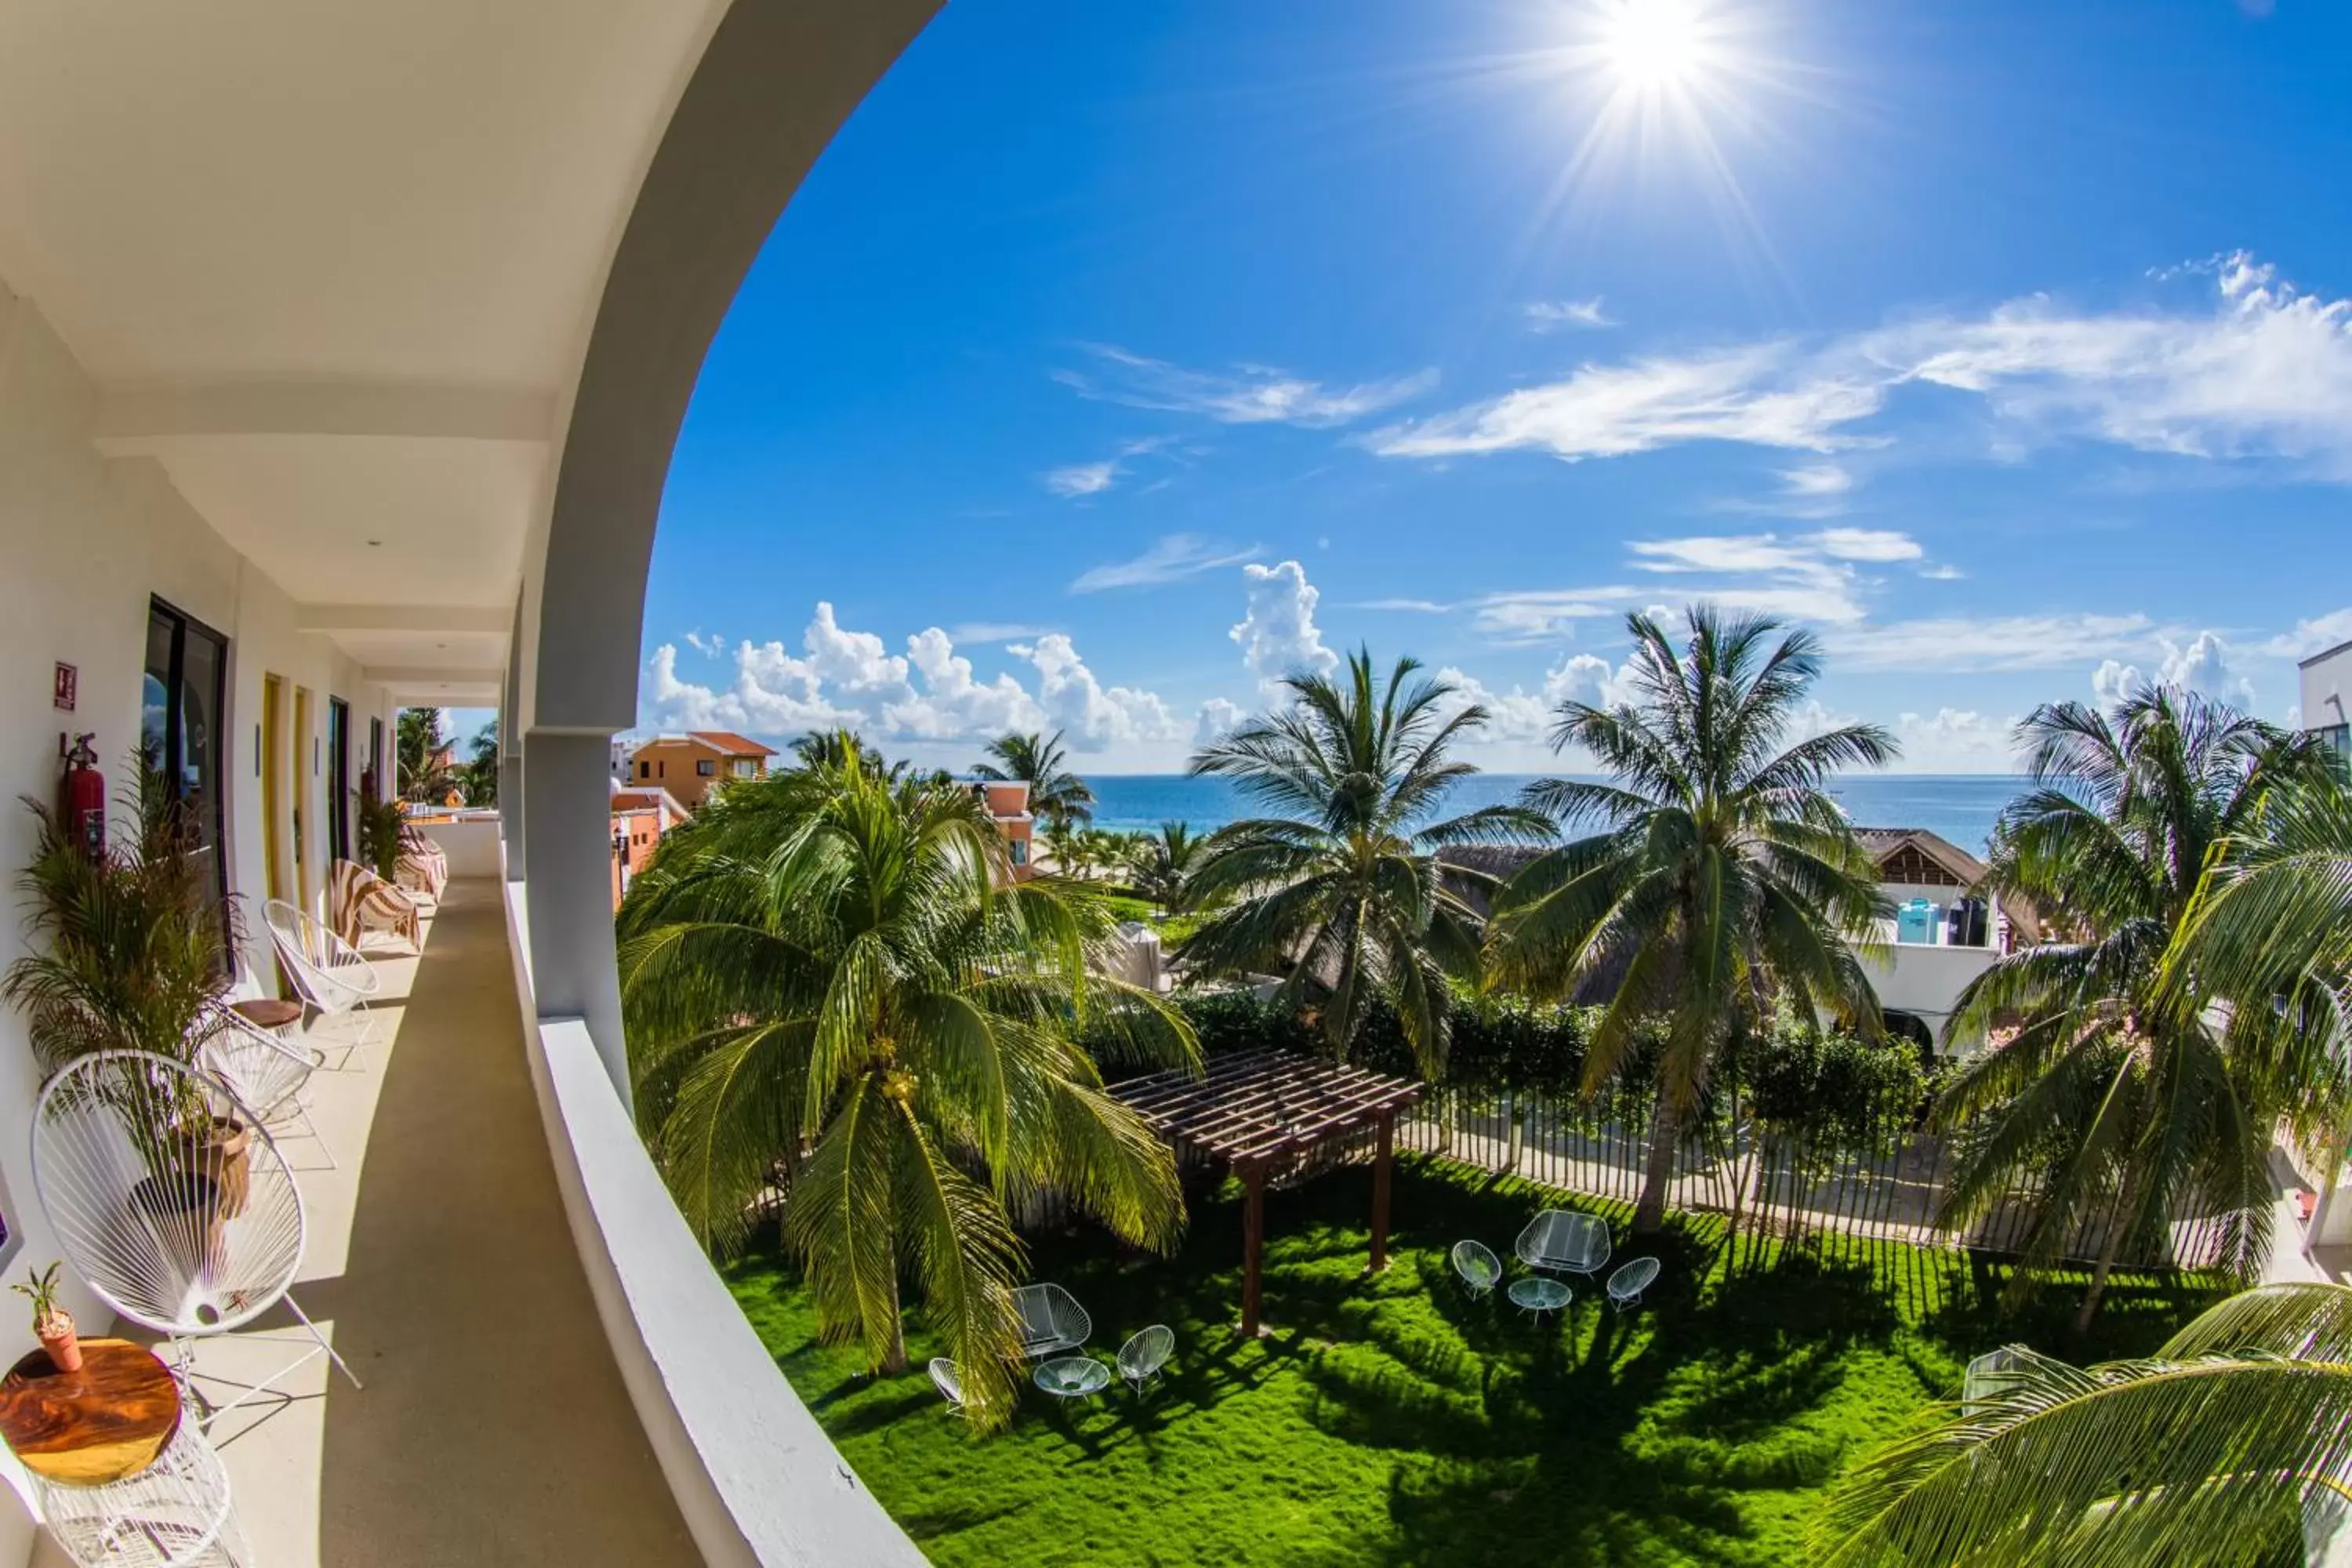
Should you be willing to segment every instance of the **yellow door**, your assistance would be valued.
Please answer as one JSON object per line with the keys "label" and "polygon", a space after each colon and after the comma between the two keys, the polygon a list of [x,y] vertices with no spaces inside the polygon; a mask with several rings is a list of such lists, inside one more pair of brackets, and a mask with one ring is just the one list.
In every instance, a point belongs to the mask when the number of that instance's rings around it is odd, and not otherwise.
{"label": "yellow door", "polygon": [[310,798],[314,765],[314,743],[310,731],[311,695],[308,689],[297,688],[294,694],[293,722],[289,759],[290,815],[295,879],[303,909],[312,909],[311,876],[303,807]]}
{"label": "yellow door", "polygon": [[287,894],[284,870],[285,837],[281,821],[284,768],[284,746],[281,733],[282,677],[265,675],[261,722],[263,753],[260,773],[267,897],[281,900]]}

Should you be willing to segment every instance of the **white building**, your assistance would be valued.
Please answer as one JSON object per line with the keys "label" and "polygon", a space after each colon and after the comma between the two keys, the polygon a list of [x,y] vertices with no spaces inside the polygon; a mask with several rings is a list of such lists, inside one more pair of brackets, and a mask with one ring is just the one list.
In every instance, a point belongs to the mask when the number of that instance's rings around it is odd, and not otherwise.
{"label": "white building", "polygon": [[[363,1143],[303,1183],[312,1225],[299,1290],[369,1383],[300,1402],[226,1451],[258,1557],[274,1564],[545,1561],[854,1565],[920,1562],[792,1392],[678,1219],[632,1127],[611,936],[611,738],[633,722],[646,571],[672,445],[708,344],[771,225],[839,124],[930,16],[936,0],[0,0],[0,635],[1,801],[55,793],[58,734],[87,731],[116,781],[150,709],[179,742],[229,889],[314,898],[396,704],[497,705],[502,727],[499,874],[458,880],[402,999],[396,1043],[361,1076],[324,1088]],[[16,1015],[0,1015],[0,1268],[60,1256],[34,1195],[27,1126],[40,1079]],[[35,1526],[0,1494],[0,1568],[33,1556]],[[29,820],[0,806],[0,872],[11,878],[30,852]],[[30,1347],[22,1314],[0,1314],[0,1353]],[[96,1332],[109,1314],[78,1284],[67,1304]],[[267,952],[248,945],[248,983],[273,985]],[[24,951],[14,917],[0,936],[0,964]],[[72,667],[73,711],[58,710],[58,667]]]}
{"label": "white building", "polygon": [[[1943,1047],[1951,1014],[1965,986],[2014,944],[2033,940],[2036,933],[2030,910],[1992,900],[1979,891],[1988,868],[1978,858],[1924,828],[1864,828],[1856,831],[1879,865],[1880,890],[1895,912],[1882,922],[1874,951],[1865,954],[1864,965],[1891,1025]],[[1976,1042],[1953,1042],[1964,1053]]]}
{"label": "white building", "polygon": [[2352,642],[2346,642],[2299,662],[2299,679],[2302,723],[2306,731],[2327,738],[2340,756],[2352,757]]}

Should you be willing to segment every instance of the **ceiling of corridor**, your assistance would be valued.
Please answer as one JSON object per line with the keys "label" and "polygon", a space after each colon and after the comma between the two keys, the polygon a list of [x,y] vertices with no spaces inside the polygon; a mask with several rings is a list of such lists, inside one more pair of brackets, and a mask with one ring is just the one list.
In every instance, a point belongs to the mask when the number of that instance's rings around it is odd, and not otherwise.
{"label": "ceiling of corridor", "polygon": [[92,437],[109,454],[154,458],[190,502],[371,668],[453,675],[446,691],[418,680],[415,700],[472,700],[498,659],[530,529],[608,258],[676,96],[724,6],[723,0],[0,0],[0,283],[34,302],[101,386]]}

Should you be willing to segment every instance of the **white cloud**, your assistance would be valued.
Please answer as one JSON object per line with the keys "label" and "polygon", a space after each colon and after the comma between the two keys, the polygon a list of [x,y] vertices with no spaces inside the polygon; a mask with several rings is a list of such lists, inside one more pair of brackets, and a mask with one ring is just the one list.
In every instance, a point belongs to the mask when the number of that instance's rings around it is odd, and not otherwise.
{"label": "white cloud", "polygon": [[1193,738],[1194,746],[1206,746],[1223,739],[1247,717],[1247,711],[1238,704],[1223,698],[1211,698],[1202,704],[1197,716]]}
{"label": "white cloud", "polygon": [[809,666],[815,676],[848,698],[894,698],[908,689],[907,659],[887,654],[882,638],[874,633],[845,630],[837,623],[834,607],[829,602],[820,601],[803,637]]}
{"label": "white cloud", "polygon": [[1852,471],[1836,463],[1821,463],[1776,471],[1782,483],[1783,494],[1797,498],[1829,498],[1842,496],[1852,490],[1855,482]]}
{"label": "white cloud", "polygon": [[1603,298],[1596,296],[1587,300],[1530,302],[1522,308],[1531,331],[1540,333],[1560,329],[1604,329],[1618,325],[1617,321],[1605,313]]}
{"label": "white cloud", "polygon": [[2257,651],[2277,658],[2302,659],[2352,640],[2352,605],[2316,616],[2298,622],[2294,629],[2266,640]]}
{"label": "white cloud", "polygon": [[948,630],[951,641],[961,645],[985,644],[1033,639],[1053,630],[1052,626],[1013,622],[974,621],[961,623]]}
{"label": "white cloud", "polygon": [[1112,458],[1097,462],[1066,466],[1049,470],[1044,477],[1045,486],[1055,495],[1067,499],[1084,498],[1103,492],[1113,486],[1120,471],[1118,463]]}
{"label": "white cloud", "polygon": [[1444,614],[1455,607],[1449,604],[1425,599],[1401,597],[1353,602],[1344,607],[1357,610],[1428,614]]}
{"label": "white cloud", "polygon": [[1696,440],[1717,440],[1826,453],[1856,443],[1846,427],[1879,411],[1884,383],[1858,374],[1829,374],[1789,343],[1769,342],[1727,349],[1686,358],[1645,357],[1619,365],[1587,363],[1563,381],[1530,387],[1428,419],[1389,427],[1368,437],[1369,447],[1382,456],[1435,458],[1522,449],[1545,451],[1567,460],[1621,456]]}
{"label": "white cloud", "polygon": [[1245,665],[1259,678],[1262,689],[1272,690],[1282,678],[1299,672],[1327,673],[1338,666],[1338,656],[1324,644],[1313,616],[1320,594],[1307,581],[1302,566],[1294,559],[1272,566],[1252,563],[1243,569],[1247,608],[1244,619],[1231,629],[1230,637],[1241,647]]}
{"label": "white cloud", "polygon": [[1843,560],[1880,563],[1919,560],[1923,556],[1922,547],[1906,534],[1894,531],[1833,527],[1812,535],[1811,542],[1824,554]]}
{"label": "white cloud", "polygon": [[1832,629],[1824,635],[1825,647],[1842,668],[1869,670],[1922,670],[1955,672],[2013,671],[2079,666],[2100,658],[2154,647],[2159,630],[2146,616],[2075,614],[1978,617],[1931,617]]}
{"label": "white cloud", "polygon": [[2182,647],[2168,641],[2163,643],[2164,658],[2158,672],[2161,681],[2251,711],[2256,698],[2251,682],[2231,668],[2228,646],[2218,635],[2208,629]]}
{"label": "white cloud", "polygon": [[1012,675],[1001,673],[991,682],[977,682],[971,660],[953,653],[953,642],[947,633],[934,626],[908,638],[909,663],[923,676],[926,690],[883,705],[881,716],[887,732],[933,740],[1041,729],[1045,723],[1045,712]]}
{"label": "white cloud", "polygon": [[1055,378],[1086,396],[1137,407],[1199,415],[1226,424],[1281,423],[1307,427],[1327,427],[1348,424],[1433,389],[1437,381],[1434,369],[1347,386],[1332,386],[1269,366],[1244,364],[1217,372],[1192,370],[1110,345],[1087,345],[1097,365],[1094,373],[1059,372]]}
{"label": "white cloud", "polygon": [[1262,552],[1257,544],[1237,550],[1186,532],[1161,537],[1142,554],[1122,562],[1106,563],[1088,569],[1068,585],[1071,593],[1084,594],[1120,587],[1159,584],[1251,560]]}
{"label": "white cloud", "polygon": [[1653,590],[1605,586],[1582,589],[1518,591],[1489,595],[1476,601],[1474,626],[1481,634],[1505,643],[1539,643],[1572,636],[1580,621],[1622,617],[1631,604],[1638,601]]}
{"label": "white cloud", "polygon": [[805,657],[789,652],[781,641],[737,646],[734,683],[724,689],[678,679],[675,646],[664,645],[649,658],[640,693],[640,726],[646,729],[727,728],[781,741],[813,728],[850,727],[882,742],[974,744],[1008,731],[1066,727],[1073,748],[1082,751],[1177,742],[1184,732],[1157,693],[1100,682],[1066,635],[1050,631],[1007,649],[1037,672],[1034,691],[1008,671],[982,680],[948,632],[933,626],[908,637],[906,657],[889,655],[878,635],[840,626],[831,604],[820,602],[803,636]]}
{"label": "white cloud", "polygon": [[2145,676],[2137,666],[2112,658],[2103,659],[2093,674],[2092,684],[2095,703],[2103,710],[2110,710],[2141,691],[2147,684]]}
{"label": "white cloud", "polygon": [[1565,658],[1547,672],[1539,689],[1532,693],[1516,683],[1507,691],[1491,687],[1456,666],[1438,669],[1435,678],[1458,689],[1450,707],[1454,710],[1475,704],[1485,707],[1490,715],[1485,729],[1471,737],[1473,743],[1516,745],[1548,742],[1561,704],[1573,700],[1595,707],[1611,708],[1633,700],[1632,683],[1625,670],[1595,655],[1580,654]]}
{"label": "white cloud", "polygon": [[1921,566],[1917,574],[1922,578],[1936,581],[1951,581],[1962,579],[1967,574],[1957,567],[1945,563]]}
{"label": "white cloud", "polygon": [[2200,308],[2069,310],[2042,296],[2008,302],[1979,317],[1934,316],[1825,341],[1773,340],[1580,366],[1568,377],[1373,433],[1366,444],[1381,455],[1424,458],[1532,449],[1571,460],[1612,457],[1704,439],[1824,453],[1887,438],[1864,427],[1900,389],[1926,385],[1977,397],[1995,415],[1994,452],[2012,455],[2050,440],[2076,439],[2214,459],[2285,459],[2319,478],[2352,483],[2352,300],[2306,294],[2242,251],[2167,275],[2210,278],[2210,291]]}
{"label": "white cloud", "polygon": [[684,641],[698,654],[706,658],[719,658],[725,649],[726,642],[724,637],[717,634],[704,635],[698,629],[687,632]]}
{"label": "white cloud", "polygon": [[2014,765],[2015,751],[2013,734],[2018,720],[1995,718],[1977,711],[1944,707],[1930,718],[1913,712],[1901,713],[1894,729],[1904,749],[1904,763],[1916,770],[1923,763],[1964,771],[2006,771]]}

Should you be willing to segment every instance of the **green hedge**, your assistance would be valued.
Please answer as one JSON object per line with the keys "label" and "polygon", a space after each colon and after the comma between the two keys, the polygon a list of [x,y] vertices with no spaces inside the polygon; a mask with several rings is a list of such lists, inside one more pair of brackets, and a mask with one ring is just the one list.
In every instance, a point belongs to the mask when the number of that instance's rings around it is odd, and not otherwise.
{"label": "green hedge", "polygon": [[[1782,1016],[1768,1031],[1736,1041],[1710,1089],[1694,1134],[1737,1113],[1759,1127],[1800,1135],[1824,1146],[1856,1151],[1885,1148],[1915,1124],[1934,1087],[1914,1045],[1899,1039],[1874,1041]],[[1518,995],[1460,992],[1455,995],[1444,1089],[1461,1094],[1536,1093],[1564,1102],[1579,1100],[1590,1039],[1601,1009],[1536,1002]],[[1204,1056],[1271,1047],[1305,1053],[1321,1052],[1320,1039],[1280,1002],[1260,1002],[1245,993],[1180,994],[1175,1000],[1198,1032]],[[1664,1020],[1643,1025],[1634,1051],[1587,1109],[1594,1120],[1642,1122],[1653,1100]],[[1393,1009],[1376,1004],[1363,1022],[1349,1054],[1351,1061],[1379,1072],[1419,1076]]]}

